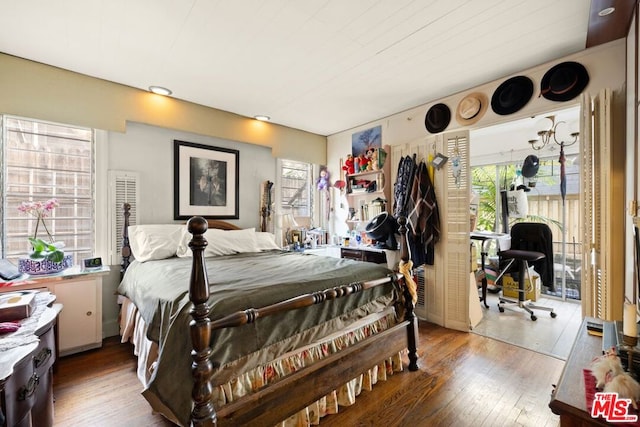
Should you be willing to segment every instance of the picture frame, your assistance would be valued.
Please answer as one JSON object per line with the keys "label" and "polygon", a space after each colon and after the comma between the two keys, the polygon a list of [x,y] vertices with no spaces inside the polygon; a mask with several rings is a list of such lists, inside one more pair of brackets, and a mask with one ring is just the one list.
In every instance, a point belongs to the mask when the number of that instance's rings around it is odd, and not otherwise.
{"label": "picture frame", "polygon": [[291,230],[291,243],[295,244],[296,242],[300,244],[301,245],[303,244],[302,239],[302,232],[299,230]]}
{"label": "picture frame", "polygon": [[382,146],[382,126],[381,125],[358,132],[352,134],[352,153],[353,157],[365,156],[370,150],[374,150]]}
{"label": "picture frame", "polygon": [[212,146],[184,141],[174,140],[174,218],[181,220],[188,219],[194,216],[199,216],[209,219],[239,219],[239,150]]}

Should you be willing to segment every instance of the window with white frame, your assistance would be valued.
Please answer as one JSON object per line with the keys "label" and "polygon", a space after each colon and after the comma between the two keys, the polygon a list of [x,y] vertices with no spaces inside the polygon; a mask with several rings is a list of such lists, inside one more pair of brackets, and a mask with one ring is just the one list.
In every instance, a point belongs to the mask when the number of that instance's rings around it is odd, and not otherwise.
{"label": "window with white frame", "polygon": [[[2,115],[2,177],[2,203],[0,208],[2,216],[2,258],[15,259],[27,254],[31,248],[27,237],[33,237],[37,226],[36,218],[20,212],[17,208],[24,202],[45,202],[51,199],[57,199],[58,205],[45,220],[47,229],[56,242],[64,242],[64,254],[73,254],[75,265],[83,258],[92,256],[94,251],[94,164],[94,132],[89,129]],[[38,237],[48,241],[47,234],[40,225]]]}
{"label": "window with white frame", "polygon": [[280,187],[281,195],[281,214],[291,214],[295,217],[306,217],[311,218],[312,214],[312,193],[311,189],[312,175],[312,164],[309,163],[282,159],[281,162],[280,173],[281,183]]}

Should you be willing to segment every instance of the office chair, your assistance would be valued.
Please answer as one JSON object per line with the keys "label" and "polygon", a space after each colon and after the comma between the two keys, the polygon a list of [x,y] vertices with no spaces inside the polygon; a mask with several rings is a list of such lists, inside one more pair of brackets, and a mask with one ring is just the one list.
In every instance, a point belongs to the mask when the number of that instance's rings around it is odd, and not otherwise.
{"label": "office chair", "polygon": [[503,269],[502,275],[515,263],[517,267],[518,293],[518,302],[500,296],[498,306],[500,313],[507,309],[512,310],[516,308],[522,309],[529,313],[532,321],[538,320],[532,309],[549,311],[552,318],[557,316],[553,308],[536,305],[525,299],[526,291],[525,275],[529,278],[530,287],[534,285],[529,273],[530,263],[538,273],[543,285],[553,290],[554,284],[552,234],[550,229],[546,224],[538,223],[527,223],[523,222],[514,224],[511,229],[511,248],[497,253],[501,259],[509,261],[507,266]]}

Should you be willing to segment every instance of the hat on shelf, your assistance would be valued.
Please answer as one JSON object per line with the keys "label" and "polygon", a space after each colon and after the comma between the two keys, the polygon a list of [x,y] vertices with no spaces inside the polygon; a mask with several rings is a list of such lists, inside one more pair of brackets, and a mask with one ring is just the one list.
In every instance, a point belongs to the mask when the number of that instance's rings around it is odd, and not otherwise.
{"label": "hat on shelf", "polygon": [[525,159],[522,166],[522,175],[527,178],[531,178],[535,176],[538,172],[539,168],[539,160],[537,156],[533,155],[528,155]]}
{"label": "hat on shelf", "polygon": [[568,101],[579,95],[586,87],[589,82],[589,75],[585,67],[581,63],[570,61],[566,61],[558,64],[549,69],[544,75],[541,81],[541,91],[540,95],[547,99],[554,101]]}
{"label": "hat on shelf", "polygon": [[479,92],[473,92],[473,93],[466,95],[458,104],[456,111],[456,119],[459,124],[465,126],[472,125],[482,118],[488,108],[488,104],[489,104],[487,96],[483,93]]}
{"label": "hat on shelf", "polygon": [[513,114],[523,108],[529,101],[533,94],[533,83],[531,79],[525,76],[516,76],[506,80],[497,87],[492,96],[491,103],[492,109],[496,114],[503,115]]}
{"label": "hat on shelf", "polygon": [[450,122],[451,118],[451,112],[448,106],[442,103],[439,103],[432,106],[427,112],[425,118],[425,126],[428,132],[433,134],[442,132],[446,129]]}

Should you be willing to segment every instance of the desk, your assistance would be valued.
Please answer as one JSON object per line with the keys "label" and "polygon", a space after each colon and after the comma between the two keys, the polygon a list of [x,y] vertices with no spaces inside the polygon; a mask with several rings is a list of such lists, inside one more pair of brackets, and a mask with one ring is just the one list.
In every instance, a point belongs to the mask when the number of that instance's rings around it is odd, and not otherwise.
{"label": "desk", "polygon": [[[486,245],[490,240],[495,240],[497,241],[501,238],[508,236],[508,234],[503,233],[499,233],[480,231],[475,231],[470,233],[470,238],[481,242],[481,268],[483,272],[485,271],[486,257],[488,254],[487,250]],[[481,302],[483,302],[485,307],[489,308],[487,302],[487,282],[486,275],[483,275],[482,282],[482,287]]]}
{"label": "desk", "polygon": [[587,316],[583,321],[556,388],[552,395],[549,406],[554,414],[560,415],[560,426],[599,426],[610,425],[599,419],[593,419],[587,409],[584,384],[583,369],[589,367],[593,359],[602,354],[602,337],[588,335],[586,328],[586,321],[602,323],[602,321]]}

